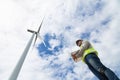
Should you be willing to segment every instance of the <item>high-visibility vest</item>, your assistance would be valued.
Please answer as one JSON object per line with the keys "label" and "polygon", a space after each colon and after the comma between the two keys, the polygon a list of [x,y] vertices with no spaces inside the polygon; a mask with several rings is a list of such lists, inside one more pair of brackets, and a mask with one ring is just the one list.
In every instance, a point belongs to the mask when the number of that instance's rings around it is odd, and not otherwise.
{"label": "high-visibility vest", "polygon": [[87,55],[94,52],[97,56],[98,54],[98,52],[92,47],[84,51],[84,53],[82,57],[82,61],[85,62],[84,60]]}

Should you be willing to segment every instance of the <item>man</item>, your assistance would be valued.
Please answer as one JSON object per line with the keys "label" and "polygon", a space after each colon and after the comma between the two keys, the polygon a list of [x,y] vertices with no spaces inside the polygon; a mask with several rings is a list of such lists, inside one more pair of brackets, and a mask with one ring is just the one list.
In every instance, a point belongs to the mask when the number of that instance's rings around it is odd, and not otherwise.
{"label": "man", "polygon": [[89,68],[93,73],[95,75],[101,80],[119,80],[119,78],[115,75],[113,71],[112,71],[108,68],[103,65],[100,60],[98,56],[98,54],[96,50],[94,49],[90,43],[90,42],[83,40],[77,40],[76,43],[78,47],[79,45],[80,49],[74,52],[73,51],[71,55],[73,59],[75,62],[76,62],[80,60],[81,60],[87,64]]}

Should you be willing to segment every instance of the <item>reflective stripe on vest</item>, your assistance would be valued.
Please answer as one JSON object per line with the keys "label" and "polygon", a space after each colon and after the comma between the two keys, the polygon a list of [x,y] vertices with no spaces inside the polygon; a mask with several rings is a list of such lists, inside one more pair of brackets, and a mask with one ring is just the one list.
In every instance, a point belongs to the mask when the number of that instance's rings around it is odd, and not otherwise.
{"label": "reflective stripe on vest", "polygon": [[85,49],[83,56],[82,57],[82,61],[85,62],[84,60],[85,56],[89,54],[94,52],[97,56],[98,54],[98,53],[94,48],[90,48],[86,50]]}

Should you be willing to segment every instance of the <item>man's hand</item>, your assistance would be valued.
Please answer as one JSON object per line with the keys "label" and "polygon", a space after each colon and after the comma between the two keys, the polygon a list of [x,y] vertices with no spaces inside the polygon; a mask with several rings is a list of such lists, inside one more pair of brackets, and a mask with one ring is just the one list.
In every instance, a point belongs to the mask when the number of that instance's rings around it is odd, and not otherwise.
{"label": "man's hand", "polygon": [[77,62],[76,52],[78,51],[75,51],[71,53],[71,55],[74,61]]}

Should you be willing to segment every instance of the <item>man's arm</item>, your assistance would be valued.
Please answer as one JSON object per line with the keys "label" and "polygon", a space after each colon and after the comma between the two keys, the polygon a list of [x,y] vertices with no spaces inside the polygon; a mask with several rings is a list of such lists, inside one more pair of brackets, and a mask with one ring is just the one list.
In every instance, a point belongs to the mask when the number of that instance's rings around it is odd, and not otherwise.
{"label": "man's arm", "polygon": [[79,50],[72,52],[71,55],[74,61],[77,62],[77,58],[76,54],[78,54]]}
{"label": "man's arm", "polygon": [[71,53],[72,58],[75,62],[77,60],[76,53],[76,51],[75,51]]}

